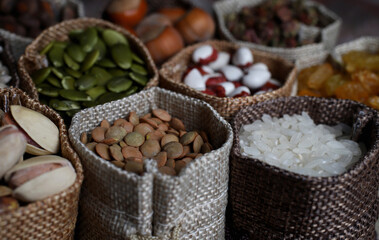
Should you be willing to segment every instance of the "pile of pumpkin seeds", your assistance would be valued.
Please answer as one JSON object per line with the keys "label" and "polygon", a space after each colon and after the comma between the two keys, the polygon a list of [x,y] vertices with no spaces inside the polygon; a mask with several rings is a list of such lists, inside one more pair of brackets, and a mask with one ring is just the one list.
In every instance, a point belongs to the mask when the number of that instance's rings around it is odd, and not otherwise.
{"label": "pile of pumpkin seeds", "polygon": [[183,122],[178,118],[173,117],[166,111],[162,109],[154,109],[153,111],[139,118],[135,112],[130,112],[129,116],[125,119],[121,118],[114,121],[112,125],[106,119],[101,121],[100,125],[94,129],[89,133],[85,132],[81,134],[81,142],[102,158],[111,162],[116,166],[125,170],[139,174],[144,173],[143,164],[143,159],[148,158],[156,160],[159,171],[165,174],[172,175],[177,175],[185,166],[196,158],[211,151],[212,147],[209,142],[207,134],[203,131],[187,131]]}
{"label": "pile of pumpkin seeds", "polygon": [[69,33],[69,41],[52,41],[39,53],[46,56],[49,63],[48,67],[37,70],[31,74],[33,80],[39,93],[40,101],[56,110],[64,117],[69,119],[82,108],[90,107],[126,97],[142,89],[147,83],[149,78],[146,64],[130,46],[127,39],[120,33],[111,29],[105,29],[98,27],[90,27],[83,30],[75,30]]}

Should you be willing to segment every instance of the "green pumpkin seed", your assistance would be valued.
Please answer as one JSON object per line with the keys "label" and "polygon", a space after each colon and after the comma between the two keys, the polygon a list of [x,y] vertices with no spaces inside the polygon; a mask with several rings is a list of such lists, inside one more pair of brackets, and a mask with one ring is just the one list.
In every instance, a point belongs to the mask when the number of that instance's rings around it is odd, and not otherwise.
{"label": "green pumpkin seed", "polygon": [[81,105],[86,108],[93,107],[97,105],[98,105],[98,103],[94,101],[89,101],[87,102],[82,102]]}
{"label": "green pumpkin seed", "polygon": [[50,61],[55,67],[59,67],[63,66],[63,48],[57,47],[54,45],[48,53],[48,57]]}
{"label": "green pumpkin seed", "polygon": [[100,67],[93,67],[90,72],[97,80],[97,84],[101,86],[102,86],[106,85],[111,78],[113,78],[113,76],[108,72],[104,69]]}
{"label": "green pumpkin seed", "polygon": [[75,89],[75,79],[70,76],[67,76],[62,79],[61,84],[63,88],[63,89],[70,90],[70,89],[73,90]]}
{"label": "green pumpkin seed", "polygon": [[108,102],[115,101],[124,97],[120,94],[111,92],[106,92],[108,93],[105,93],[99,97],[96,101],[96,105],[103,104]]}
{"label": "green pumpkin seed", "polygon": [[64,69],[66,73],[70,75],[71,77],[78,78],[82,76],[82,73],[78,71],[72,70],[71,68],[65,67]]}
{"label": "green pumpkin seed", "polygon": [[126,76],[128,75],[128,73],[118,68],[114,69],[109,69],[108,71],[113,77],[117,77]]}
{"label": "green pumpkin seed", "polygon": [[73,43],[69,45],[66,50],[67,54],[75,61],[78,62],[82,62],[84,59],[86,55],[86,54],[79,45]]}
{"label": "green pumpkin seed", "polygon": [[139,88],[136,86],[132,86],[132,87],[128,89],[124,94],[123,92],[123,97],[126,97],[132,94],[133,94],[138,91]]}
{"label": "green pumpkin seed", "polygon": [[69,67],[74,70],[79,70],[80,66],[80,65],[73,60],[68,54],[64,53],[63,55],[64,61],[68,67]]}
{"label": "green pumpkin seed", "polygon": [[111,29],[107,29],[102,32],[102,36],[107,46],[111,47],[112,46],[120,43],[124,44],[128,44],[128,42],[124,35],[123,35],[120,33]]}
{"label": "green pumpkin seed", "polygon": [[86,93],[75,90],[60,90],[59,93],[59,95],[66,99],[74,101],[92,101],[91,97],[88,95]]}
{"label": "green pumpkin seed", "polygon": [[39,98],[39,101],[41,104],[48,105],[48,101],[42,94]]}
{"label": "green pumpkin seed", "polygon": [[39,93],[49,97],[58,97],[59,95],[59,89],[58,89],[47,84],[41,84],[36,87]]}
{"label": "green pumpkin seed", "polygon": [[144,76],[148,74],[148,72],[144,66],[134,63],[131,65],[131,69],[132,71],[141,75],[145,75]]}
{"label": "green pumpkin seed", "polygon": [[132,59],[131,51],[128,45],[122,44],[117,44],[111,47],[111,54],[113,59],[120,68],[124,69],[128,69],[131,67]]}
{"label": "green pumpkin seed", "polygon": [[100,35],[105,29],[105,28],[98,26],[95,27],[95,28],[98,32]]}
{"label": "green pumpkin seed", "polygon": [[77,80],[76,82],[76,86],[78,90],[83,91],[87,90],[94,87],[97,83],[97,79],[93,76],[89,74],[85,75],[84,75]]}
{"label": "green pumpkin seed", "polygon": [[102,86],[99,86],[92,88],[86,91],[87,94],[94,100],[96,100],[98,97],[107,92],[106,88]]}
{"label": "green pumpkin seed", "polygon": [[145,76],[138,74],[139,73],[130,72],[129,75],[130,78],[137,83],[143,86],[145,86],[147,84],[148,80],[149,79]]}
{"label": "green pumpkin seed", "polygon": [[100,60],[97,63],[99,66],[109,68],[115,68],[116,66],[116,64],[112,61],[106,58],[104,58]]}
{"label": "green pumpkin seed", "polygon": [[68,43],[69,42],[63,41],[65,42],[61,41],[54,41],[53,43],[53,47],[57,47],[62,49],[63,50],[67,47]]}
{"label": "green pumpkin seed", "polygon": [[80,111],[80,109],[76,109],[72,110],[66,111],[66,113],[69,117],[73,117],[74,115]]}
{"label": "green pumpkin seed", "polygon": [[99,37],[93,49],[99,50],[99,59],[102,59],[105,55],[107,51],[106,45],[104,43]]}
{"label": "green pumpkin seed", "polygon": [[40,55],[44,55],[49,51],[51,51],[49,50],[53,47],[54,43],[55,42],[51,42],[47,45],[46,45],[40,53]]}
{"label": "green pumpkin seed", "polygon": [[80,44],[84,52],[90,52],[93,50],[98,38],[97,32],[95,28],[94,27],[90,27],[85,30],[84,31],[79,37]]}
{"label": "green pumpkin seed", "polygon": [[84,31],[83,29],[77,29],[70,31],[69,35],[68,33],[70,39],[74,41],[79,41],[80,37]]}
{"label": "green pumpkin seed", "polygon": [[144,64],[144,61],[133,52],[132,55],[132,60],[140,64]]}
{"label": "green pumpkin seed", "polygon": [[62,86],[59,80],[56,78],[52,76],[48,76],[50,77],[47,77],[47,81],[52,85],[55,87],[60,88],[62,88]]}
{"label": "green pumpkin seed", "polygon": [[31,76],[35,84],[39,84],[43,82],[49,75],[51,72],[51,68],[47,67],[48,68],[43,68],[36,71],[31,74]]}
{"label": "green pumpkin seed", "polygon": [[56,110],[61,111],[65,111],[77,109],[80,109],[80,105],[77,102],[66,100],[51,99],[49,102],[49,106],[50,106]]}
{"label": "green pumpkin seed", "polygon": [[82,64],[81,69],[82,71],[86,71],[92,67],[98,59],[100,53],[99,50],[94,50],[88,54],[87,55],[84,60]]}
{"label": "green pumpkin seed", "polygon": [[63,78],[65,75],[65,73],[61,70],[57,68],[54,68],[54,66],[51,70],[58,78],[63,79]]}
{"label": "green pumpkin seed", "polygon": [[133,82],[130,80],[126,78],[122,77],[116,77],[118,78],[114,78],[108,82],[107,87],[110,91],[117,93],[119,93],[127,90],[132,86]]}

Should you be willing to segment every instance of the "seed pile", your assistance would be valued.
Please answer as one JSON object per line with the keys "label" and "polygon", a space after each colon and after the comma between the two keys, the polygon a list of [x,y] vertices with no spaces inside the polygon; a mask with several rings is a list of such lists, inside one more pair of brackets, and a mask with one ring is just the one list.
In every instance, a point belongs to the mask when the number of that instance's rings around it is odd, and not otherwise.
{"label": "seed pile", "polygon": [[166,111],[162,109],[154,109],[149,113],[140,118],[135,112],[130,112],[128,118],[115,120],[112,125],[106,120],[101,121],[100,126],[96,127],[90,134],[83,132],[81,135],[81,142],[86,145],[89,149],[97,154],[102,158],[109,161],[119,168],[139,174],[144,173],[143,164],[143,159],[150,158],[156,160],[160,172],[170,175],[176,175],[190,162],[206,153],[210,152],[212,148],[207,135],[204,131],[191,131],[187,132],[184,124],[180,119],[173,117]]}
{"label": "seed pile", "polygon": [[[9,71],[7,67],[0,61],[0,88],[6,88],[7,86],[7,85],[11,79],[11,76],[9,75]],[[0,45],[0,55],[3,51],[3,49]]]}
{"label": "seed pile", "polygon": [[72,31],[69,35],[70,41],[62,42],[54,41],[50,43],[41,51],[41,55],[46,55],[49,62],[49,67],[40,69],[32,73],[32,78],[40,95],[41,102],[48,105],[57,111],[63,116],[71,117],[82,108],[90,107],[126,97],[142,89],[148,83],[148,71],[146,67],[146,63],[136,54],[130,46],[127,39],[119,32],[109,29],[105,29],[98,27],[92,27],[85,29]]}
{"label": "seed pile", "polygon": [[240,139],[241,153],[246,156],[255,158],[270,164],[293,172],[310,176],[328,176],[339,175],[346,171],[355,163],[356,163],[362,154],[359,144],[348,139],[351,135],[351,128],[343,124],[339,124],[335,126],[329,126],[321,124],[316,125],[305,111],[300,115],[284,115],[283,118],[273,118],[267,114],[263,115],[262,120],[258,120],[242,127],[239,135]]}

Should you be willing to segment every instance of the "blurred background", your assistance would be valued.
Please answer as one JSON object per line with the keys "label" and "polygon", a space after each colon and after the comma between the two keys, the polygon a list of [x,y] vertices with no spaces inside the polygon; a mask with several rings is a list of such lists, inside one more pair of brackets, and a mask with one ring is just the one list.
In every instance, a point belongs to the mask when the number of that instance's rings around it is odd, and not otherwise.
{"label": "blurred background", "polygon": [[[355,39],[361,36],[379,36],[379,0],[314,0],[323,4],[342,18],[343,22],[339,42],[340,43]],[[104,8],[110,0],[83,0],[85,5],[86,15],[90,17],[100,17]],[[210,12],[213,1],[211,0],[195,0],[198,4]]]}

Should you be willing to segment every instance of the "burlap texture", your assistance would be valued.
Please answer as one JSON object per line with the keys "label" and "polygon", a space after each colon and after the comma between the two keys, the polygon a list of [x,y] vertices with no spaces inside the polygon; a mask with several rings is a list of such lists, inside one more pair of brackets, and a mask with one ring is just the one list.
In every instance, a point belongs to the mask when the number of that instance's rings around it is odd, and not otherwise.
{"label": "burlap texture", "polygon": [[341,56],[353,50],[360,51],[367,51],[373,53],[378,53],[379,49],[379,37],[375,37],[365,36],[352,41],[345,43],[339,45],[335,47],[334,52],[333,50],[332,55],[337,61],[342,62]]}
{"label": "burlap texture", "polygon": [[145,45],[135,36],[121,27],[100,19],[90,18],[82,18],[63,22],[49,28],[44,31],[26,48],[25,53],[19,60],[18,65],[18,71],[21,79],[20,84],[20,88],[33,98],[38,100],[38,93],[34,83],[30,75],[33,72],[46,66],[47,61],[46,56],[41,56],[39,53],[43,48],[53,40],[62,41],[67,40],[69,32],[76,29],[83,29],[95,26],[112,29],[121,33],[127,38],[131,47],[146,63],[148,71],[151,77],[145,88],[158,85],[158,72],[154,63]]}
{"label": "burlap texture", "polygon": [[[33,39],[28,37],[24,37],[8,31],[4,29],[0,29],[0,36],[4,38],[10,42],[12,50],[17,61],[22,54],[23,54],[25,49],[33,40]],[[77,8],[78,13],[77,11],[79,17],[85,17],[84,6],[81,0],[44,0],[50,2],[54,4],[55,7],[59,9],[67,3],[73,3]],[[59,10],[55,12],[59,13]]]}
{"label": "burlap texture", "polygon": [[[140,92],[127,98],[84,110],[74,116],[69,132],[70,139],[78,153],[82,156],[86,177],[84,182],[81,203],[78,231],[79,239],[224,239],[225,210],[227,201],[227,195],[229,167],[229,154],[233,137],[230,125],[214,110],[207,104],[197,99],[193,99],[177,93],[154,87]],[[208,153],[192,162],[175,177],[164,175],[157,171],[155,160],[145,160],[145,167],[146,171],[142,177],[117,168],[112,164],[102,159],[87,149],[80,141],[80,134],[85,131],[90,131],[98,125],[102,119],[106,119],[111,122],[118,118],[128,116],[130,111],[136,111],[140,117],[155,108],[166,109],[171,115],[182,119],[188,130],[197,129],[206,131],[210,137],[211,143],[216,150]]]}
{"label": "burlap texture", "polygon": [[[238,113],[233,121],[233,131],[235,135],[231,157],[230,201],[235,230],[243,230],[250,239],[375,239],[374,225],[378,216],[379,158],[379,114],[374,110],[354,101],[308,97],[288,97],[263,102],[244,109]],[[242,126],[253,122],[261,118],[264,113],[268,114],[273,117],[280,117],[284,114],[300,114],[305,110],[315,122],[332,125],[342,122],[354,128],[359,141],[363,141],[367,147],[367,151],[355,165],[345,173],[337,176],[327,177],[310,177],[290,172],[267,164],[259,160],[242,156],[240,152],[239,133]]]}
{"label": "burlap texture", "polygon": [[0,89],[0,109],[7,111],[10,105],[17,104],[34,110],[41,113],[46,116],[58,126],[60,135],[60,154],[71,162],[76,172],[77,176],[74,184],[67,189],[59,193],[40,201],[33,202],[14,211],[0,214],[0,238],[8,240],[25,239],[73,239],[76,220],[78,212],[79,193],[83,179],[83,170],[78,156],[71,146],[68,139],[66,127],[62,118],[56,112],[34,100],[29,98],[27,95],[18,89],[10,88],[5,89]]}
{"label": "burlap texture", "polygon": [[329,17],[334,20],[331,24],[321,29],[321,42],[302,46],[294,48],[287,48],[271,47],[244,41],[236,39],[226,27],[224,16],[227,14],[240,11],[241,8],[245,6],[255,6],[260,4],[266,0],[229,0],[227,1],[218,1],[214,3],[213,8],[216,13],[218,22],[219,31],[222,36],[229,41],[235,42],[242,45],[245,45],[250,48],[272,53],[289,60],[294,61],[302,59],[318,53],[323,50],[331,50],[335,45],[337,41],[342,23],[342,20],[334,13],[329,10],[321,4],[308,0],[305,3],[310,6],[317,6],[321,13]]}
{"label": "burlap texture", "polygon": [[192,52],[197,48],[208,43],[217,50],[224,51],[232,53],[239,48],[238,44],[222,41],[213,40],[190,46],[184,49],[177,54],[164,64],[162,66],[159,72],[161,77],[160,82],[160,86],[179,93],[202,100],[207,102],[220,113],[222,117],[229,121],[239,109],[253,104],[259,102],[266,100],[283,96],[289,96],[294,86],[296,79],[296,69],[293,64],[277,56],[267,53],[251,49],[254,58],[254,62],[262,62],[267,65],[273,77],[282,83],[282,87],[274,91],[252,96],[234,98],[213,96],[203,93],[192,88],[183,83],[182,78],[184,73],[187,69],[191,60]]}
{"label": "burlap texture", "polygon": [[7,40],[0,36],[0,45],[3,49],[3,50],[0,54],[0,59],[2,63],[2,64],[8,68],[9,74],[12,78],[8,84],[8,86],[18,87],[19,85],[19,80],[20,82],[17,72],[17,63],[15,60],[10,44]]}

